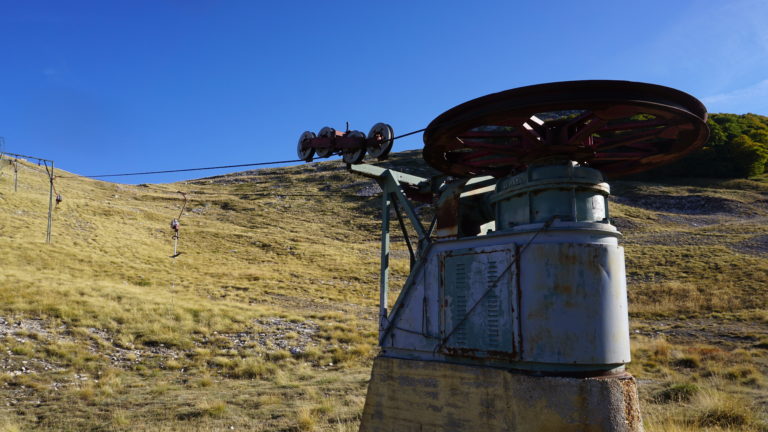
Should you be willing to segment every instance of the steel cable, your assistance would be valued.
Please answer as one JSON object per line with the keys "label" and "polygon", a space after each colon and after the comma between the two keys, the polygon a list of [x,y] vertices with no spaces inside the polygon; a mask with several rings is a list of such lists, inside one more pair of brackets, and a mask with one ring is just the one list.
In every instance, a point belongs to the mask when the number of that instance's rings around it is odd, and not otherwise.
{"label": "steel cable", "polygon": [[[206,167],[190,168],[154,171],[138,172],[111,174],[87,175],[63,176],[57,176],[63,178],[83,177],[90,178],[119,177],[124,176],[149,175],[183,172],[186,172],[208,170],[220,169],[237,168],[255,166],[271,165],[287,163],[302,162],[306,162],[300,158],[295,160],[290,160],[241,164]],[[393,141],[425,131],[426,128],[421,129],[406,133],[392,138]]]}
{"label": "steel cable", "polygon": [[255,166],[269,165],[286,163],[301,162],[303,160],[287,160],[283,161],[262,162],[254,163],[240,164],[217,166],[207,167],[189,168],[169,170],[138,172],[114,174],[87,175],[77,176],[67,176],[70,177],[77,177],[96,178],[111,177],[128,176],[145,175],[160,174],[182,172],[198,171],[207,170],[220,169],[235,168]]}

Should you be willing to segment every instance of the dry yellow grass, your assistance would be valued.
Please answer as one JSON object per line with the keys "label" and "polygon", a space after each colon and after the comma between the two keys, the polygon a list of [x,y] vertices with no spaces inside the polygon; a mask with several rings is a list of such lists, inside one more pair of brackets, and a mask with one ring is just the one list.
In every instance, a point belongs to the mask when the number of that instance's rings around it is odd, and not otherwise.
{"label": "dry yellow grass", "polygon": [[[2,342],[12,353],[12,370],[30,364],[18,375],[3,374],[3,393],[11,399],[7,426],[50,430],[77,430],[106,427],[112,430],[214,430],[234,426],[268,431],[297,425],[291,396],[310,385],[330,394],[362,393],[375,338],[375,300],[376,238],[369,230],[350,234],[345,226],[375,223],[355,219],[354,210],[365,200],[337,198],[327,213],[333,223],[315,218],[315,197],[253,197],[240,194],[267,190],[293,180],[279,171],[263,171],[250,179],[263,185],[221,184],[126,186],[78,178],[62,178],[56,183],[65,200],[54,213],[53,244],[44,244],[47,206],[47,180],[35,165],[21,163],[18,193],[11,189],[8,176],[0,177],[0,250],[4,261],[0,278],[0,316],[14,336]],[[320,429],[335,429],[338,424],[356,421],[359,405],[331,410],[324,408],[311,412]],[[170,219],[177,217],[181,204],[178,188],[189,192],[191,201],[183,217],[178,259],[171,259]],[[285,218],[288,208],[294,217]]]}
{"label": "dry yellow grass", "polygon": [[[46,245],[47,179],[38,166],[22,164],[18,192],[13,192],[12,177],[0,175],[0,317],[4,331],[0,349],[11,353],[0,375],[0,393],[9,405],[0,406],[0,430],[112,430],[203,431],[228,429],[356,431],[376,341],[378,246],[378,200],[353,196],[370,182],[347,173],[337,161],[168,185],[129,186],[79,178],[61,178],[56,185],[65,198],[54,214],[53,244]],[[765,289],[768,284],[767,257],[735,252],[732,246],[768,231],[764,223],[730,220],[695,227],[689,215],[660,212],[622,202],[614,205],[614,214],[631,228],[625,230],[634,345],[632,372],[638,376],[648,431],[757,430],[765,425],[768,324]],[[679,185],[617,184],[617,191],[705,195],[747,203],[768,192],[766,179]],[[178,259],[173,260],[169,224],[182,207],[177,190],[187,191],[191,200],[183,217]],[[402,245],[395,252],[393,286],[405,279],[408,265]],[[736,406],[748,406],[752,415],[740,418]],[[395,155],[395,163],[410,163],[405,156]]]}

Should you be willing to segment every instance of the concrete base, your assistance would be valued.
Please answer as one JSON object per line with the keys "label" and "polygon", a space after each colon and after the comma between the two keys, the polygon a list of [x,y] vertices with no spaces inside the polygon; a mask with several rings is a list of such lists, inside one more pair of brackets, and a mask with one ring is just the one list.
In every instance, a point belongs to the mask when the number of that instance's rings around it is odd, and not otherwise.
{"label": "concrete base", "polygon": [[643,432],[635,380],[629,373],[618,376],[593,378],[533,377],[500,369],[444,363],[377,357],[374,364],[360,428],[360,432],[417,432],[498,431],[565,432],[578,431]]}

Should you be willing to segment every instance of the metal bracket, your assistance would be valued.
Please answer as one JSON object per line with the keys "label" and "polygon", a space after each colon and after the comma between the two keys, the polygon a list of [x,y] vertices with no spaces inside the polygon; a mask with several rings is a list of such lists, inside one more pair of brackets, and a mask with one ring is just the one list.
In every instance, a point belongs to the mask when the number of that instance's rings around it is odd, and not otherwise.
{"label": "metal bracket", "polygon": [[417,187],[421,190],[425,188],[429,191],[429,180],[424,178],[377,166],[368,164],[353,164],[348,166],[349,170],[354,173],[377,180],[381,184],[382,179],[386,176],[386,173],[390,173],[399,183]]}
{"label": "metal bracket", "polygon": [[[390,241],[390,211],[394,210],[410,253],[411,261],[411,270],[419,263],[422,255],[430,243],[430,232],[424,228],[411,203],[404,193],[403,186],[407,185],[421,193],[430,193],[430,183],[427,179],[393,170],[366,164],[348,165],[350,171],[376,180],[382,190],[382,220],[381,243],[380,292],[380,322],[379,329],[380,337],[386,330],[388,313],[387,309],[388,297],[389,269]],[[406,214],[418,237],[418,245],[415,253],[401,214],[401,209]]]}

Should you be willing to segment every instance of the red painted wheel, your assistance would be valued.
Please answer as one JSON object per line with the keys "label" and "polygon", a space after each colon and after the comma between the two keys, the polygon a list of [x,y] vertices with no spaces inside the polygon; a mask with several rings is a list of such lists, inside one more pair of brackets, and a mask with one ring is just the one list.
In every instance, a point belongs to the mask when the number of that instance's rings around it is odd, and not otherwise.
{"label": "red painted wheel", "polygon": [[[358,164],[362,162],[366,153],[366,149],[363,145],[362,147],[355,149],[342,149],[342,158],[345,163],[352,164]],[[348,133],[347,136],[351,138],[356,138],[360,139],[363,144],[365,142],[366,136],[363,132],[354,130]]]}
{"label": "red painted wheel", "polygon": [[309,144],[310,140],[316,137],[315,133],[308,131],[302,133],[299,139],[297,149],[297,154],[299,159],[309,162],[312,161],[313,156],[315,152],[313,148]]}
{"label": "red painted wheel", "polygon": [[[318,137],[322,138],[326,138],[332,141],[335,140],[336,130],[330,127],[324,127],[318,132]],[[328,146],[330,147],[316,148],[315,147],[315,151],[318,157],[325,158],[331,156],[334,152],[333,146]]]}
{"label": "red painted wheel", "polygon": [[647,170],[678,159],[703,145],[709,134],[706,124],[706,110],[702,103],[686,93],[668,87],[636,82],[595,80],[551,83],[518,88],[481,97],[462,104],[442,114],[432,121],[425,131],[423,157],[430,165],[447,174],[462,177],[489,175],[500,177],[518,173],[533,163],[562,160],[574,160],[600,170],[608,177],[617,177]]}

